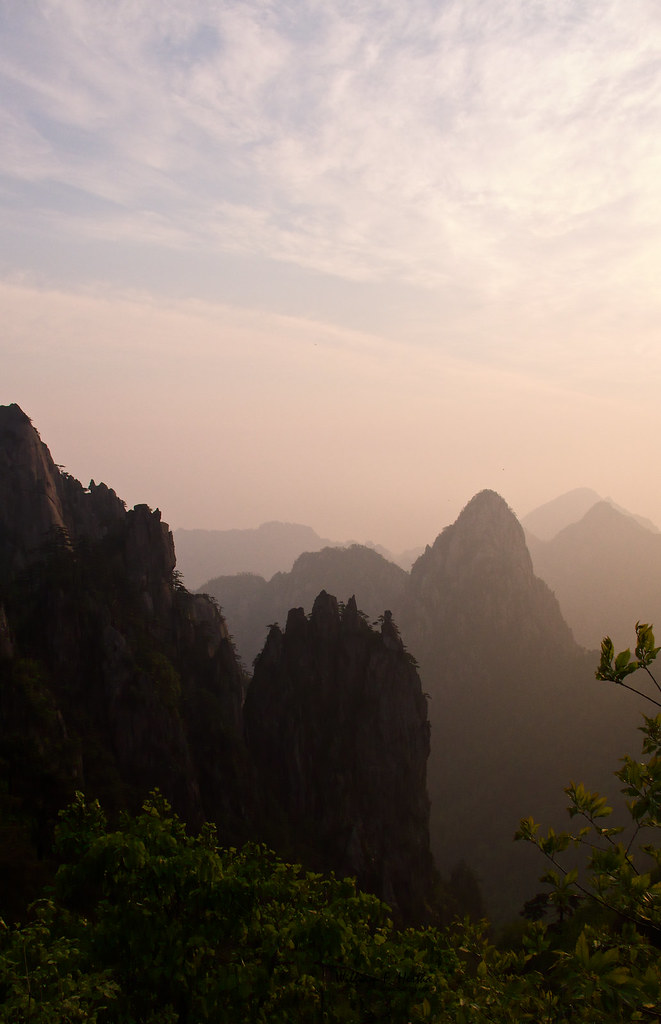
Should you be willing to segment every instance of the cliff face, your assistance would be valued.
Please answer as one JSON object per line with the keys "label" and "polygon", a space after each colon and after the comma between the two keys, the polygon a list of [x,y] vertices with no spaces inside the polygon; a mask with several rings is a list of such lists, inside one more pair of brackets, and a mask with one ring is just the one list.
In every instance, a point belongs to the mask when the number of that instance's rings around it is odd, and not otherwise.
{"label": "cliff face", "polygon": [[465,861],[475,870],[483,886],[490,914],[498,919],[510,918],[538,888],[539,864],[529,850],[511,842],[520,818],[528,814],[566,828],[564,787],[573,779],[612,793],[611,759],[636,743],[637,708],[633,705],[623,714],[621,695],[593,678],[597,657],[578,648],[549,587],[535,576],[521,525],[501,497],[489,490],[473,497],[454,524],[445,529],[412,567],[406,605],[399,614],[402,632],[419,662],[424,688],[429,692],[432,747],[429,768],[432,847],[441,870],[448,871],[456,861]]}
{"label": "cliff face", "polygon": [[190,594],[176,583],[173,539],[159,512],[142,505],[128,511],[114,492],[102,484],[85,487],[59,470],[28,419],[16,405],[0,409],[0,764],[7,789],[0,797],[3,822],[11,824],[0,858],[9,858],[0,888],[0,898],[10,899],[16,883],[12,846],[24,848],[23,862],[35,863],[46,849],[55,815],[77,788],[102,799],[109,809],[136,808],[151,788],[159,787],[187,821],[198,826],[204,818],[218,822],[223,837],[233,841],[244,838],[256,814],[251,770],[243,742],[242,704],[246,682],[221,614],[211,600]]}
{"label": "cliff face", "polygon": [[246,736],[263,790],[280,810],[294,855],[321,869],[357,875],[359,884],[384,898],[405,917],[421,920],[429,911],[428,901],[433,881],[433,868],[429,848],[429,806],[426,789],[426,768],[429,751],[429,728],[426,703],[416,670],[405,651],[389,612],[385,613],[380,633],[373,630],[359,613],[353,597],[341,611],[335,598],[322,591],[315,601],[309,619],[301,608],[290,610],[284,631],[273,625],[257,662],[245,705]]}
{"label": "cliff face", "polygon": [[141,505],[129,511],[109,487],[91,483],[88,489],[60,470],[19,407],[0,408],[0,773],[6,785],[0,792],[0,913],[11,913],[43,878],[43,858],[57,811],[80,789],[101,799],[110,812],[137,807],[152,787],[160,788],[174,807],[194,828],[206,819],[218,824],[221,841],[272,840],[281,853],[300,852],[305,864],[359,876],[365,887],[394,902],[402,917],[410,920],[425,914],[433,883],[425,781],[429,729],[419,682],[389,619],[382,636],[372,633],[351,601],[341,616],[333,598],[320,597],[309,623],[301,611],[291,613],[286,631],[272,630],[246,708],[248,746],[244,738],[244,696],[248,679],[237,660],[225,621],[213,599],[189,593],[176,579],[173,538],[158,512]]}
{"label": "cliff face", "polygon": [[0,406],[0,537],[3,572],[14,572],[38,556],[45,543],[59,533],[68,543],[83,538],[98,539],[106,534],[112,525],[123,519],[126,508],[115,493],[103,485],[97,487],[92,483],[86,492],[79,482],[59,470],[29,419],[17,405]]}
{"label": "cliff face", "polygon": [[[435,648],[435,656],[454,657],[455,650],[463,664],[475,662],[475,667],[481,669],[487,649],[490,662],[495,658],[511,664],[511,642],[516,637],[516,657],[538,661],[547,653],[554,656],[577,654],[577,647],[556,600],[547,585],[535,576],[523,529],[503,499],[493,491],[482,491],[471,500],[454,523],[443,531],[412,567],[408,594],[410,613],[405,615],[408,639],[414,650]],[[461,641],[469,641],[472,633],[475,643]]]}

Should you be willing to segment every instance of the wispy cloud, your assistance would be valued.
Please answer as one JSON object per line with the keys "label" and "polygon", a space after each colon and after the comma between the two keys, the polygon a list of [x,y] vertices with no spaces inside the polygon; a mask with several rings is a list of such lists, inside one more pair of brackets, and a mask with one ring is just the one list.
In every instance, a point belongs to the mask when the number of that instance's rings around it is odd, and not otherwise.
{"label": "wispy cloud", "polygon": [[[33,200],[38,229],[112,244],[266,258],[343,280],[383,284],[385,302],[394,283],[427,294],[431,316],[439,309],[455,310],[446,334],[487,350],[489,324],[496,349],[518,360],[526,346],[512,326],[512,308],[517,309],[521,329],[547,336],[584,317],[596,332],[611,330],[635,296],[637,318],[650,325],[660,311],[655,271],[661,252],[661,10],[653,0],[583,4],[567,0],[446,1],[301,2],[161,0],[156,18],[149,2],[88,3],[84,0],[46,0],[38,5],[3,3],[0,65],[5,103],[0,167],[13,203],[23,195],[25,222]],[[93,213],[74,193],[99,203]]]}

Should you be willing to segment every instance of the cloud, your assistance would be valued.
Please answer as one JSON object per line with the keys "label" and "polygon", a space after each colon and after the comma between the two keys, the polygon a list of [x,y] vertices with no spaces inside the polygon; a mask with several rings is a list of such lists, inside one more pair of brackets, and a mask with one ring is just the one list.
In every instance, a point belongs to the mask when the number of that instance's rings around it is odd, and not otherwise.
{"label": "cloud", "polygon": [[[590,344],[615,338],[627,314],[645,334],[660,313],[655,271],[661,252],[661,69],[657,56],[661,33],[661,12],[651,0],[627,7],[617,0],[593,6],[564,0],[426,3],[278,2],[160,2],[157,17],[147,0],[92,4],[79,0],[46,0],[37,7],[6,7],[0,67],[7,102],[4,127],[8,143],[0,157],[7,202],[21,206],[20,219],[43,242],[49,231],[55,252],[63,239],[144,250],[158,264],[163,249],[207,259],[225,255],[284,264],[347,282],[382,286],[385,305],[398,288],[425,307],[427,322],[445,326],[410,333],[409,343],[427,344],[434,331],[451,351],[455,344],[510,365],[529,356],[528,336],[572,360],[581,329]],[[102,276],[100,268],[81,266],[80,275]],[[125,260],[134,275],[137,260]]]}

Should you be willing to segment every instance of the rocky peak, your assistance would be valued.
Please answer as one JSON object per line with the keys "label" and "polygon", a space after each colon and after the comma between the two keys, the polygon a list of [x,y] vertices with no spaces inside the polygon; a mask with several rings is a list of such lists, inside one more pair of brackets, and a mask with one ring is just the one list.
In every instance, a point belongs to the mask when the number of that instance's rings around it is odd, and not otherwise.
{"label": "rocky peak", "polygon": [[[454,524],[446,528],[413,566],[411,573],[408,609],[405,620],[406,633],[415,652],[429,647],[430,637],[435,634],[440,638],[439,626],[447,637],[454,637],[455,646],[468,645],[473,657],[502,657],[507,661],[514,642],[521,656],[538,655],[545,650],[573,650],[575,646],[569,629],[563,619],[557,602],[546,584],[535,576],[523,529],[505,501],[493,491],[485,490],[476,495],[466,506]],[[479,652],[471,637],[475,626],[485,652]]]}
{"label": "rocky peak", "polygon": [[[45,836],[58,811],[78,788],[103,799],[110,809],[138,805],[156,785],[191,824],[214,819],[234,842],[244,832],[252,804],[251,778],[242,737],[242,705],[246,682],[218,607],[208,598],[190,594],[176,581],[173,538],[159,511],[140,504],[130,511],[108,486],[91,482],[87,489],[57,466],[27,416],[16,406],[0,407],[0,757],[6,783],[5,796],[0,792],[0,818],[7,799],[16,814],[35,822],[35,832]],[[0,904],[13,883],[0,881]],[[0,865],[4,839],[0,835]]]}
{"label": "rocky peak", "polygon": [[66,522],[58,486],[59,471],[30,420],[16,403],[8,406],[0,406],[0,565],[16,561],[21,564],[56,531],[66,533]]}
{"label": "rocky peak", "polygon": [[516,517],[502,497],[492,490],[485,490],[475,495],[462,511],[454,524],[446,528],[436,539],[432,547],[428,547],[412,568],[412,576],[422,577],[430,571],[454,574],[460,570],[463,575],[481,574],[491,564],[493,569],[506,567],[525,573],[532,572],[532,565],[526,545],[524,532]]}
{"label": "rocky peak", "polygon": [[383,633],[374,631],[360,614],[353,597],[342,608],[334,597],[323,591],[316,598],[309,619],[302,608],[290,610],[284,632],[274,625],[256,665],[244,706],[246,736],[262,785],[289,826],[290,854],[319,868],[356,875],[360,884],[387,900],[403,918],[422,919],[432,886],[433,870],[428,845],[429,806],[426,789],[426,765],[430,747],[427,709],[418,674],[404,650],[391,617],[385,618]]}
{"label": "rocky peak", "polygon": [[105,484],[91,481],[88,488],[55,464],[49,450],[28,418],[18,405],[0,406],[0,571],[9,578],[43,557],[49,544],[55,543],[72,549],[80,542],[97,544],[111,537],[114,542],[116,567],[141,591],[144,610],[152,614],[166,613],[171,607],[171,587],[175,562],[173,539],[158,510],[153,511],[145,504],[127,512],[123,501]]}
{"label": "rocky peak", "polygon": [[[214,820],[222,841],[264,840],[310,867],[357,875],[362,885],[390,902],[402,918],[424,919],[434,880],[429,841],[426,784],[429,726],[419,679],[388,612],[381,633],[371,629],[352,597],[344,608],[326,591],[318,593],[309,616],[298,605],[289,612],[285,629],[272,625],[244,705],[245,678],[219,607],[208,595],[191,595],[176,576],[173,538],[159,511],[142,504],[128,511],[112,489],[92,481],[87,489],[56,465],[27,417],[15,406],[0,410],[0,761],[5,772],[0,807],[38,834],[37,850],[44,850],[57,812],[78,788],[100,798],[110,811],[138,805],[155,785],[192,826]],[[17,873],[0,871],[0,913],[12,898]],[[12,837],[0,836],[0,866],[13,857]]]}

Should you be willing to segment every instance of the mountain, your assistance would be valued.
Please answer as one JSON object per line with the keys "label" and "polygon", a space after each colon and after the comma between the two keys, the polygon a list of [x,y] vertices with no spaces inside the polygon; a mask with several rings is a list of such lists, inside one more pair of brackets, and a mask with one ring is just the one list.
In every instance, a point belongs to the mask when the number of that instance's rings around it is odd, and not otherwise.
{"label": "mountain", "polygon": [[214,576],[247,572],[268,577],[279,571],[287,571],[301,552],[318,550],[335,542],[321,538],[311,527],[299,524],[276,522],[268,522],[254,529],[233,529],[227,530],[177,529],[174,534],[179,569],[189,589],[195,589]]}
{"label": "mountain", "polygon": [[[210,592],[210,584],[205,582],[240,574],[250,574],[269,579],[276,573],[288,572],[301,554],[318,552],[326,547],[340,548],[356,546],[354,541],[338,542],[320,537],[311,527],[299,524],[268,522],[255,529],[238,529],[226,530],[176,529],[174,535],[179,570],[188,588]],[[423,549],[414,547],[395,556],[382,546],[370,542],[359,546],[369,548],[407,571]]]}
{"label": "mountain", "polygon": [[406,603],[397,616],[402,632],[419,663],[424,688],[428,692],[432,739],[428,777],[432,808],[431,825],[432,847],[441,871],[448,871],[456,861],[466,861],[477,874],[493,918],[503,920],[536,891],[539,864],[511,841],[520,817],[530,814],[559,828],[565,825],[563,788],[573,779],[612,794],[611,762],[616,753],[637,748],[638,703],[593,678],[597,654],[587,654],[576,644],[550,588],[535,575],[522,528],[502,497],[491,491],[483,491],[470,501],[453,525],[444,530],[413,566]]}
{"label": "mountain", "polygon": [[[86,488],[58,468],[27,416],[14,405],[0,408],[0,768],[0,917],[17,912],[48,874],[49,838],[58,810],[80,789],[101,800],[111,815],[138,806],[152,787],[159,787],[188,825],[215,822],[222,842],[236,844],[248,839],[275,841],[324,870],[346,870],[374,886],[378,896],[392,895],[399,918],[409,920],[432,902],[426,786],[426,707],[417,675],[401,650],[391,650],[388,628],[377,634],[353,611],[344,614],[334,637],[313,627],[304,645],[297,645],[300,627],[284,632],[285,665],[277,669],[278,678],[291,677],[304,708],[289,699],[280,711],[265,675],[273,662],[275,635],[269,637],[260,676],[252,685],[239,664],[223,617],[212,599],[188,592],[177,579],[173,539],[159,512],[142,505],[130,510],[104,483]],[[300,748],[332,718],[344,731],[341,744],[305,764],[305,780],[290,770],[288,785],[274,796],[264,766],[261,739],[277,712]],[[308,787],[322,798],[329,779],[351,778],[352,807],[360,810],[355,842],[330,844],[328,830],[343,809],[332,792],[295,818],[296,794]],[[399,764],[408,784],[407,797],[418,816],[409,815],[405,842],[391,826],[395,800],[373,780],[389,780]],[[316,617],[328,624],[329,598],[323,597]],[[408,872],[421,881],[408,889],[397,881]],[[355,754],[365,745],[372,752],[364,767]],[[319,691],[320,680],[334,680],[333,694]],[[383,685],[382,698],[365,700]],[[344,658],[352,670],[336,673]],[[399,702],[388,692],[409,694]],[[246,733],[244,697],[250,724]]]}
{"label": "mountain", "polygon": [[555,498],[533,510],[521,519],[521,524],[526,532],[532,534],[541,540],[549,540],[566,526],[578,520],[595,504],[603,499],[597,492],[589,488],[576,488]]}
{"label": "mountain", "polygon": [[387,608],[399,607],[408,579],[407,573],[371,548],[355,544],[348,547],[327,547],[317,552],[306,552],[298,557],[289,573],[277,573],[268,582],[261,577],[250,574],[220,577],[207,582],[202,589],[220,602],[240,654],[247,664],[251,664],[263,645],[268,624],[275,622],[285,622],[289,608],[301,606],[311,608],[316,595],[323,589],[346,598],[353,595],[361,609],[374,619]]}
{"label": "mountain", "polygon": [[408,575],[365,548],[329,549],[300,557],[291,573],[279,575],[269,582],[250,576],[222,579],[208,584],[221,602],[240,649],[256,650],[261,645],[268,623],[283,621],[285,607],[309,606],[309,596],[323,587],[346,600],[353,592],[374,618],[384,609],[390,609],[410,653],[418,661],[432,728],[428,783],[432,802],[430,824],[433,855],[446,876],[464,863],[478,875],[491,915],[501,921],[513,916],[538,887],[539,864],[531,851],[511,843],[520,818],[531,813],[560,827],[564,826],[564,787],[574,778],[611,792],[611,760],[626,749],[636,749],[637,705],[593,678],[598,654],[585,652],[576,642],[550,587],[535,573],[523,529],[506,502],[492,490],[475,495],[458,518],[427,547]]}
{"label": "mountain", "polygon": [[159,787],[182,816],[195,827],[205,819],[217,821],[225,838],[236,841],[246,834],[246,823],[257,810],[250,782],[251,769],[242,741],[242,706],[246,680],[235,656],[224,621],[213,603],[176,585],[173,538],[159,513],[142,504],[131,510],[104,484],[85,487],[58,468],[27,416],[15,405],[0,408],[0,620],[3,624],[0,665],[0,762],[6,787],[0,794],[4,867],[0,899],[9,899],[41,871],[55,815],[78,788],[101,798],[111,814],[124,807],[135,809],[152,787]]}
{"label": "mountain", "polygon": [[521,520],[523,526],[527,534],[532,534],[535,539],[549,541],[567,526],[580,520],[596,503],[607,502],[617,511],[634,519],[641,526],[649,531],[659,533],[658,528],[648,519],[630,512],[618,505],[610,498],[603,498],[594,490],[587,488],[577,488],[554,499],[535,509]]}
{"label": "mountain", "polygon": [[[286,831],[293,828],[299,839],[292,853],[319,868],[330,862],[340,874],[357,874],[359,884],[371,891],[381,891],[390,905],[411,907],[419,921],[429,916],[428,900],[435,874],[429,847],[429,803],[426,792],[426,766],[429,750],[427,708],[418,676],[388,612],[378,632],[372,630],[352,598],[341,609],[336,599],[322,591],[314,602],[309,618],[300,607],[289,612],[284,630],[273,624],[257,661],[245,704],[246,737],[257,765],[260,784],[272,803],[282,809]],[[323,850],[323,861],[315,864],[315,851]]]}
{"label": "mountain", "polygon": [[588,647],[597,647],[605,634],[610,635],[618,647],[626,647],[632,642],[634,625],[637,620],[661,624],[661,534],[649,530],[629,514],[619,511],[610,503],[603,501],[592,506],[582,519],[566,527],[550,540],[530,545],[536,573],[546,581],[553,590],[578,642]]}

